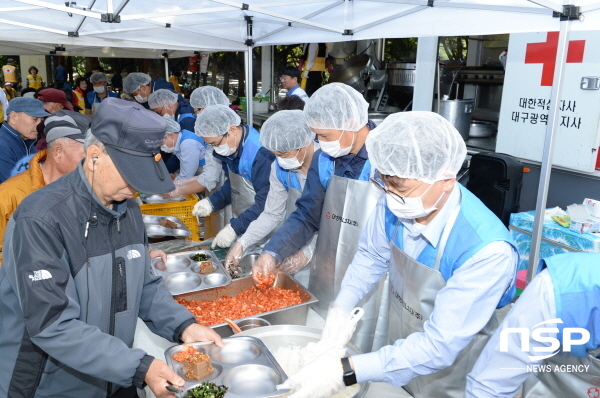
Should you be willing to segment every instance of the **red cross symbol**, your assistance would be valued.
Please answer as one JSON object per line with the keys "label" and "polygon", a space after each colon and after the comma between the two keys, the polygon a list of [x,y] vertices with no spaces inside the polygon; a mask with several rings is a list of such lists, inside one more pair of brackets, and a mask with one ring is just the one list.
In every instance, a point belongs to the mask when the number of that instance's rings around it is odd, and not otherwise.
{"label": "red cross symbol", "polygon": [[[546,42],[536,43],[531,43],[527,44],[525,59],[525,64],[543,63],[542,71],[541,86],[552,86],[552,83],[554,75],[555,65],[558,43],[559,32],[548,32]],[[585,46],[585,40],[574,40],[568,42],[567,58],[566,63],[579,63],[583,62],[583,57]]]}

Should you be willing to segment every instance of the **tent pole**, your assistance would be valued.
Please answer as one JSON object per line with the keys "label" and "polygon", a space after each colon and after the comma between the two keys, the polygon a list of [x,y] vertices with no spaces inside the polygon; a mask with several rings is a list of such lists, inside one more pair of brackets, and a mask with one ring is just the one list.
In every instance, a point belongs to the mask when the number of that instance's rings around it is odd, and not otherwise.
{"label": "tent pole", "polygon": [[527,277],[527,283],[529,283],[535,275],[539,261],[539,256],[545,211],[547,203],[548,190],[552,168],[552,164],[555,136],[559,120],[559,101],[561,97],[562,83],[567,53],[569,30],[569,20],[560,21],[560,27],[553,82],[551,97],[551,104],[546,132],[538,191],[529,258]]}
{"label": "tent pole", "polygon": [[247,120],[247,124],[252,127],[253,125],[253,119],[252,82],[253,75],[252,64],[252,46],[248,46],[247,50],[245,53],[245,82],[246,104]]}
{"label": "tent pole", "polygon": [[167,80],[168,82],[169,76],[169,72],[168,57],[165,52],[164,64],[165,66],[165,80]]}

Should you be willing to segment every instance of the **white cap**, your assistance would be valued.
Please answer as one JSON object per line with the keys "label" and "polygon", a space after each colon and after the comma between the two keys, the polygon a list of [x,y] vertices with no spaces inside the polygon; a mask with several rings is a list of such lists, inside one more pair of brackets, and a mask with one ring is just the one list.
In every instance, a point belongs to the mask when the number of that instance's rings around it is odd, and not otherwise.
{"label": "white cap", "polygon": [[151,109],[155,109],[161,107],[168,106],[172,105],[176,103],[178,99],[178,94],[168,89],[160,89],[153,92],[148,98],[148,104]]}
{"label": "white cap", "polygon": [[330,83],[318,89],[311,97],[304,107],[304,111],[307,122],[310,127],[316,129],[331,129],[349,131],[357,131],[364,127],[368,121],[368,109],[369,105],[360,93],[348,85],[341,83]]}
{"label": "white cap", "polygon": [[231,125],[238,126],[241,124],[241,119],[234,111],[227,106],[223,105],[212,105],[205,108],[203,112],[198,115],[195,124],[195,132],[198,136],[205,137],[218,137],[226,134]]}
{"label": "white cap", "polygon": [[169,133],[177,133],[181,131],[181,128],[179,123],[169,117],[165,116],[163,116],[164,121],[165,119],[166,125],[166,134]]}
{"label": "white cap", "polygon": [[382,174],[396,177],[419,180],[430,184],[437,181],[451,178],[455,178],[463,163],[466,156],[466,146],[463,139],[455,127],[437,113],[420,111],[394,113],[389,116],[367,136],[366,147],[373,166]]}
{"label": "white cap", "polygon": [[282,110],[269,117],[264,123],[261,128],[260,139],[261,145],[270,151],[283,152],[287,152],[303,148],[309,145],[314,140],[315,135],[310,129],[301,110]]}

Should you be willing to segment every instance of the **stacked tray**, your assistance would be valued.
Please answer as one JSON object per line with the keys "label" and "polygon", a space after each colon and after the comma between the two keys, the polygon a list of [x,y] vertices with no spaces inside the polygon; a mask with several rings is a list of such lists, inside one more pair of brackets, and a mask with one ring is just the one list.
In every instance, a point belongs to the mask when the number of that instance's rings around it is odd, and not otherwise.
{"label": "stacked tray", "polygon": [[145,194],[141,193],[140,198],[144,204],[153,204],[164,203],[181,202],[186,200],[186,198],[184,197],[165,198],[163,195],[159,194]]}
{"label": "stacked tray", "polygon": [[212,342],[193,343],[189,344],[211,358],[214,371],[201,380],[190,379],[186,378],[182,363],[176,361],[171,357],[183,349],[183,345],[179,345],[168,348],[165,352],[166,361],[169,366],[185,380],[185,389],[187,390],[200,384],[204,381],[209,381],[218,385],[225,385],[229,389],[224,397],[229,398],[247,397],[251,398],[280,396],[289,390],[276,390],[276,386],[287,380],[287,376],[268,349],[260,339],[248,336],[223,339],[226,345],[222,348],[218,347]]}
{"label": "stacked tray", "polygon": [[[232,281],[230,276],[213,252],[206,250],[196,250],[170,254],[168,254],[166,263],[160,258],[153,259],[152,266],[154,274],[162,276],[166,286],[171,293],[175,295],[192,292],[229,285]],[[211,262],[215,270],[212,273],[200,274],[202,263]],[[196,261],[191,258],[197,255],[205,256],[206,260]]]}
{"label": "stacked tray", "polygon": [[[143,220],[146,228],[146,232],[149,238],[162,238],[166,236],[172,236],[181,239],[191,236],[191,232],[187,227],[179,218],[169,216],[147,215],[143,215]],[[168,224],[173,223],[173,229],[160,223],[170,225]]]}

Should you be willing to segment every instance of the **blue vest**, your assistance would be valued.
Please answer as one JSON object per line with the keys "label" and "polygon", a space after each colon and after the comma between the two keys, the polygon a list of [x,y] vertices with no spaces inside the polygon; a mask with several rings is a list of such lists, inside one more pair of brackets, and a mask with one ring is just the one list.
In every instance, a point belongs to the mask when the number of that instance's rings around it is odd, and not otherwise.
{"label": "blue vest", "polygon": [[[184,141],[189,139],[194,140],[199,142],[206,148],[208,144],[200,137],[198,136],[194,133],[188,130],[181,130],[180,149]],[[204,157],[199,160],[199,166],[205,166],[206,162]]]}
{"label": "blue vest", "polygon": [[[439,270],[443,278],[447,281],[459,267],[485,246],[495,241],[506,241],[517,251],[509,232],[499,219],[476,197],[459,183],[461,194],[461,205],[458,217],[448,238],[445,250],[442,256]],[[403,234],[404,226],[392,212],[386,207],[385,220],[386,235],[391,244],[395,244],[399,249],[403,250]],[[433,269],[438,250],[428,243],[419,255],[417,261]],[[510,287],[501,299],[497,308],[501,308],[510,303],[516,292],[515,280],[516,276],[516,266],[515,273]],[[397,228],[397,232],[394,239],[394,233]]]}
{"label": "blue vest", "polygon": [[[261,147],[260,140],[260,133],[255,129],[247,125],[242,125],[242,129],[249,132],[243,145],[242,152],[238,165],[239,175],[251,182],[253,181],[251,173],[253,164],[257,154]],[[230,167],[230,172],[234,172],[231,169]]]}
{"label": "blue vest", "polygon": [[[548,268],[554,287],[556,310],[556,316],[562,320],[563,324],[558,324],[559,332],[558,338],[562,343],[562,336],[564,328],[586,328],[590,333],[590,339],[587,344],[571,346],[571,354],[578,357],[587,357],[587,351],[597,349],[600,345],[600,253],[564,253],[541,260]],[[579,338],[576,334],[573,338]]]}
{"label": "blue vest", "polygon": [[[330,181],[332,176],[334,175],[335,159],[324,152],[321,152],[318,160],[319,172],[319,177],[323,187],[326,190]],[[361,173],[357,179],[357,180],[362,181],[368,181],[370,178],[371,168],[371,164],[369,159],[367,159],[363,166]]]}
{"label": "blue vest", "polygon": [[278,163],[274,166],[276,167],[276,175],[278,179],[283,185],[288,192],[290,188],[299,190],[303,189],[298,178],[297,173],[291,170],[286,169],[282,168]]}

